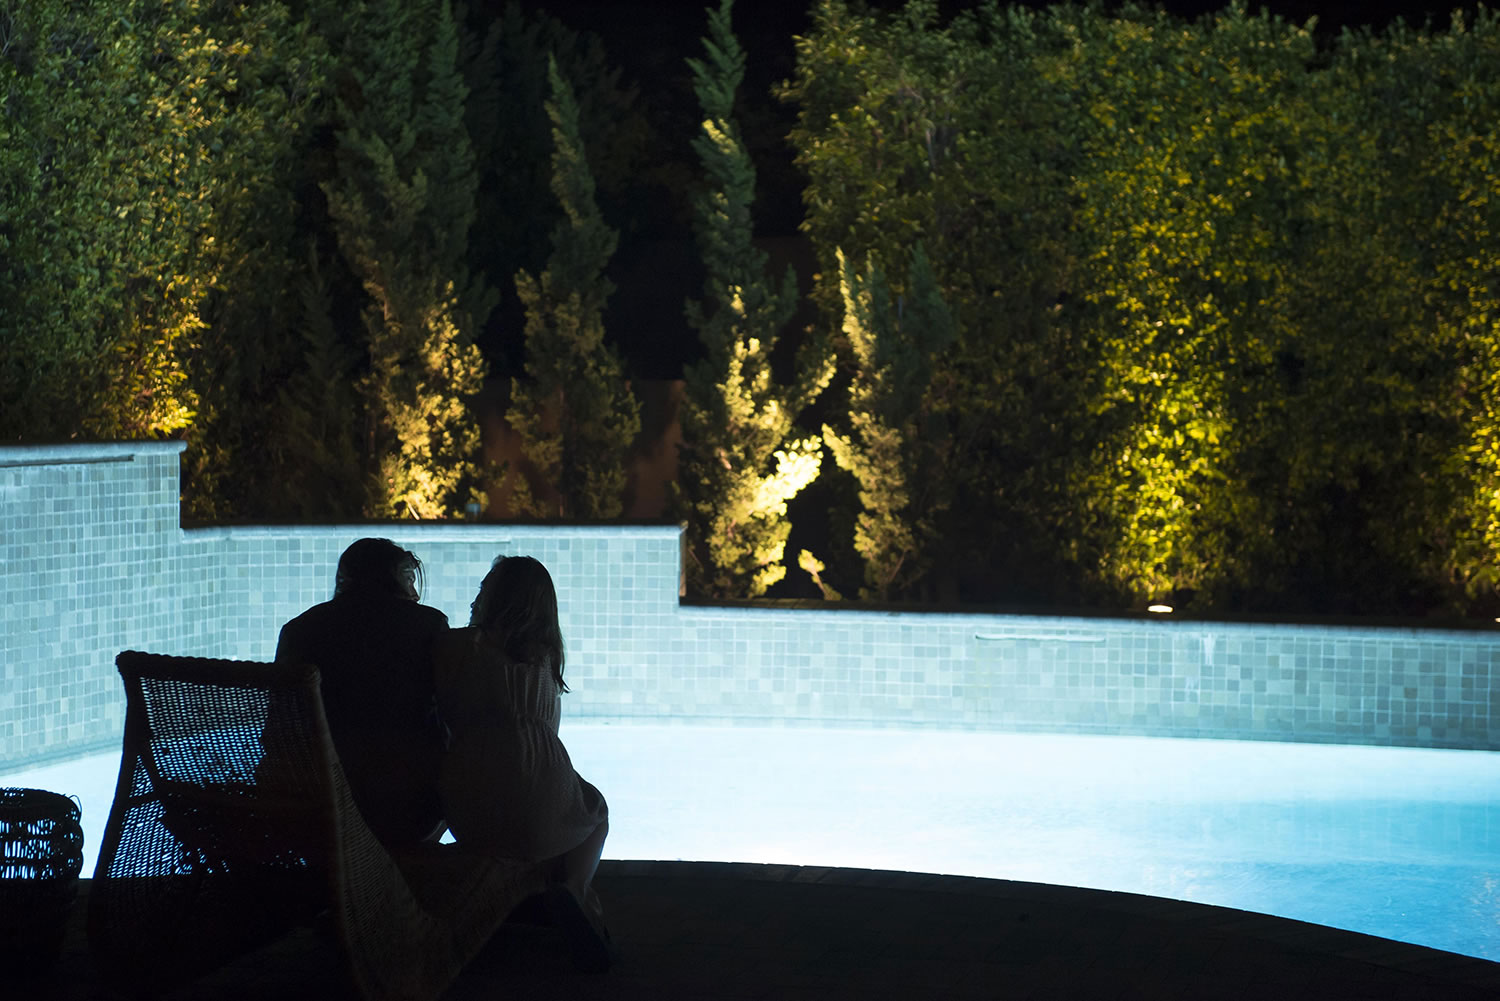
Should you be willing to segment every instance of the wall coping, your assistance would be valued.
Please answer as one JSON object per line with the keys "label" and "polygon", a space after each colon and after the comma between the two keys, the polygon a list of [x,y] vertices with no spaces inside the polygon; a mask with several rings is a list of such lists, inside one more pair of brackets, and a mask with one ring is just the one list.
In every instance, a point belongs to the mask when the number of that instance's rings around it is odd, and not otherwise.
{"label": "wall coping", "polygon": [[133,441],[76,443],[41,445],[0,445],[0,468],[49,465],[87,464],[105,462],[128,462],[139,456],[180,455],[186,448],[186,442],[175,440],[161,441]]}
{"label": "wall coping", "polygon": [[184,535],[197,539],[270,538],[302,538],[332,534],[346,534],[359,537],[379,537],[420,542],[449,541],[475,543],[507,544],[520,539],[547,537],[557,538],[561,531],[582,536],[600,535],[653,538],[676,541],[684,530],[677,524],[588,524],[566,525],[518,524],[498,522],[469,522],[433,520],[419,521],[310,524],[203,525],[183,528]]}

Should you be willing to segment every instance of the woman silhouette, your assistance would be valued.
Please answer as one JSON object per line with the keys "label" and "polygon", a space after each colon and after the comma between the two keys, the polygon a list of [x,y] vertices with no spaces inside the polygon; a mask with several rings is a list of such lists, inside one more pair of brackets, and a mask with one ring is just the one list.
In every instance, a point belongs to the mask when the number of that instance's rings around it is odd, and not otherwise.
{"label": "woman silhouette", "polygon": [[450,746],[440,769],[439,787],[450,829],[459,844],[500,857],[557,862],[548,902],[569,938],[577,963],[590,969],[609,965],[601,907],[591,885],[608,831],[608,808],[600,792],[577,774],[558,735],[563,681],[564,654],[555,589],[545,566],[531,557],[499,557],[480,585],[468,628],[449,631],[435,657],[438,711],[450,729]]}

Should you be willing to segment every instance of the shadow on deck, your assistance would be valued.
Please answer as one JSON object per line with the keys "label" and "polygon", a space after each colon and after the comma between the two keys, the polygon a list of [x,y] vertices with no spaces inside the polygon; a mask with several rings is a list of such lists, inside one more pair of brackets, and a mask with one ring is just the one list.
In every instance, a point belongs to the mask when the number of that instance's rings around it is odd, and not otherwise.
{"label": "shadow on deck", "polygon": [[[681,999],[1044,999],[1260,999],[1324,1001],[1359,998],[1484,1001],[1500,996],[1500,964],[1346,931],[1248,912],[1124,893],[999,880],[866,870],[728,863],[605,861],[596,879],[619,954],[615,967],[602,977],[574,973],[555,929],[520,919],[506,924],[443,999],[447,1001],[576,999],[662,1001]],[[335,959],[313,928],[300,930],[171,995],[170,999],[331,999],[349,996]],[[113,998],[89,961],[83,925],[89,881],[84,881],[58,966],[19,984],[22,996],[70,1001]]]}

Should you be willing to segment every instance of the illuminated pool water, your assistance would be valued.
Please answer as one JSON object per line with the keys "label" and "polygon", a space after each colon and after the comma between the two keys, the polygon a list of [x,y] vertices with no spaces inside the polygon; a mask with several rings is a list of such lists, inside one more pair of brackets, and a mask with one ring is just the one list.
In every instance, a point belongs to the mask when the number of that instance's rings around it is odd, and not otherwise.
{"label": "illuminated pool water", "polygon": [[[598,723],[565,720],[563,735],[579,771],[604,790],[612,810],[606,857],[767,862],[930,871],[1122,890],[1261,911],[1500,961],[1500,754],[1407,748],[1105,736]],[[73,793],[82,799],[90,873],[113,791],[117,758],[108,755],[0,776],[0,785],[26,785]]]}

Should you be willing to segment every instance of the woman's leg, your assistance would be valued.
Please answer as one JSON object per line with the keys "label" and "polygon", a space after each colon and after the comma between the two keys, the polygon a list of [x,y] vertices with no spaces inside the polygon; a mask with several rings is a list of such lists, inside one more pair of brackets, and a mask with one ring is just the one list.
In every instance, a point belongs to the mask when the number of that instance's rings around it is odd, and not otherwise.
{"label": "woman's leg", "polygon": [[609,824],[605,818],[584,841],[555,860],[560,870],[559,881],[550,885],[546,898],[553,919],[562,929],[577,967],[586,972],[604,972],[611,964],[610,935],[603,921],[602,908],[590,884],[598,865]]}
{"label": "woman's leg", "polygon": [[592,895],[590,889],[591,880],[596,872],[608,831],[608,821],[606,817],[585,840],[562,855],[563,880],[581,904],[589,906]]}

